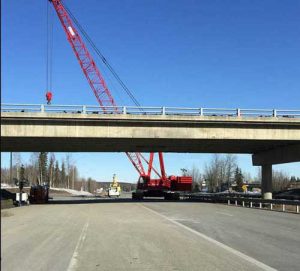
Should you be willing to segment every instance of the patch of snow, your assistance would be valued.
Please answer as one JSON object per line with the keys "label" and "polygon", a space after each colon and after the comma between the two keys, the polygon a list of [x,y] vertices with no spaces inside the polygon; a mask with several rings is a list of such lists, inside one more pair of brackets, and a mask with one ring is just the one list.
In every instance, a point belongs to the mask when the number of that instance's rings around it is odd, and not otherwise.
{"label": "patch of snow", "polygon": [[15,186],[8,185],[10,184],[2,183],[1,184],[1,188],[18,188],[18,187],[14,185]]}
{"label": "patch of snow", "polygon": [[93,194],[86,191],[79,191],[71,189],[61,188],[51,188],[51,190],[62,191],[64,191],[76,196],[93,196]]}

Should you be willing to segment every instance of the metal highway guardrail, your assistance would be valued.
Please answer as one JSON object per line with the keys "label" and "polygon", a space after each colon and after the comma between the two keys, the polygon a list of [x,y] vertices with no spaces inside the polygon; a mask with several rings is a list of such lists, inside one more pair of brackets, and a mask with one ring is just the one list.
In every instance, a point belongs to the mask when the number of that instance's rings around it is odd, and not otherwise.
{"label": "metal highway guardrail", "polygon": [[300,110],[267,109],[244,109],[236,108],[238,109],[218,108],[195,108],[173,107],[145,107],[123,106],[119,106],[115,107],[109,106],[102,107],[98,106],[80,105],[58,105],[36,104],[11,104],[5,103],[1,105],[1,112],[31,112],[62,113],[87,114],[106,114],[151,115],[174,115],[197,116],[213,116],[236,117],[272,117],[295,118],[300,118]]}
{"label": "metal highway guardrail", "polygon": [[[273,199],[269,200],[258,198],[254,195],[248,195],[248,197],[246,193],[244,197],[240,192],[236,196],[228,194],[228,195],[217,193],[194,193],[187,195],[183,196],[189,200],[196,201],[206,202],[221,203],[226,203],[230,205],[253,208],[266,209],[277,211],[288,212],[293,212],[299,214],[300,210],[300,200]],[[290,209],[293,205],[292,210]],[[286,207],[289,206],[289,208]]]}

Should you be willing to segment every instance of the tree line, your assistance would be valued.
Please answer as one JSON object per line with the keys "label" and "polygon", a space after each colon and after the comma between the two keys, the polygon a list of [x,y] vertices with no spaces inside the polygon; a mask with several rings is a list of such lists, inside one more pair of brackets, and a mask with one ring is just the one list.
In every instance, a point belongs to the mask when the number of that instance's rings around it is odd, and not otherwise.
{"label": "tree line", "polygon": [[[92,193],[99,187],[95,179],[89,178],[83,178],[79,176],[78,169],[70,154],[66,154],[65,158],[61,162],[55,158],[54,153],[42,152],[36,152],[31,154],[29,162],[23,163],[19,153],[13,153],[13,158],[14,164],[11,170],[8,168],[1,168],[1,182],[14,186],[16,179],[19,180],[21,175],[28,181],[30,185],[48,185],[53,188],[65,188],[88,191]],[[21,173],[22,169],[25,172]]]}
{"label": "tree line", "polygon": [[[181,169],[183,175],[188,175],[192,176],[193,180],[193,191],[202,191],[204,182],[207,191],[212,192],[217,192],[227,190],[234,185],[236,191],[243,191],[242,187],[246,182],[250,182],[261,183],[261,171],[259,167],[257,176],[253,177],[248,173],[242,171],[238,164],[236,155],[230,154],[225,155],[215,154],[209,162],[204,166],[203,172],[195,165],[189,169]],[[287,189],[291,183],[300,182],[300,178],[293,176],[291,177],[283,171],[279,171],[273,170],[273,191],[279,191]]]}
{"label": "tree line", "polygon": [[[54,188],[67,188],[87,191],[92,193],[101,186],[103,189],[108,188],[109,184],[104,182],[101,183],[91,178],[83,178],[79,176],[78,168],[69,153],[66,154],[65,158],[60,161],[56,159],[54,153],[42,152],[36,152],[31,154],[29,161],[23,165],[24,172],[21,174],[22,164],[20,153],[13,153],[13,158],[14,164],[10,172],[10,168],[1,168],[1,182],[6,183],[10,185],[14,185],[14,179],[20,179],[20,175],[23,175],[26,180],[28,180],[30,185],[46,184]],[[212,192],[225,191],[235,183],[235,190],[242,191],[242,187],[245,182],[252,182],[261,183],[261,172],[259,167],[257,176],[252,178],[250,174],[242,171],[238,164],[236,155],[229,154],[225,155],[215,154],[209,162],[205,166],[203,172],[195,165],[188,169],[181,169],[183,175],[190,175],[193,179],[193,191],[202,191],[204,182],[208,191]],[[277,171],[273,170],[273,191],[279,191],[288,188],[291,183],[300,182],[300,177],[290,177],[285,173],[281,171]],[[127,185],[124,184],[124,190],[129,191],[133,190],[136,186],[131,184]]]}

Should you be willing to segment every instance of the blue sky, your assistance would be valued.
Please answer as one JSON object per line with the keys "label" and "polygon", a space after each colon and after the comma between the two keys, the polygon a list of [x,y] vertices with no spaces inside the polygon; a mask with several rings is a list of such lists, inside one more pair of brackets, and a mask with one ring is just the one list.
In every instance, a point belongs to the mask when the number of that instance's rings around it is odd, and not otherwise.
{"label": "blue sky", "polygon": [[[239,0],[166,1],[150,0],[117,0],[103,1],[93,0],[65,0],[66,3],[102,52],[135,95],[140,104],[146,106],[219,107],[299,109],[300,90],[300,1],[262,0],[243,1]],[[44,103],[46,85],[46,14],[48,1],[20,0],[2,1],[2,79],[1,86],[2,102],[11,103]],[[56,15],[53,11],[53,91],[55,104],[97,104],[95,99],[71,49]],[[72,154],[78,163],[83,175],[90,174],[95,178],[111,178],[113,173],[118,173],[121,179],[136,180],[136,174],[124,154]],[[210,159],[209,155],[197,154],[166,154],[166,165],[169,173],[179,173],[180,168],[195,164],[201,167]],[[103,74],[118,105],[128,105],[132,104],[111,77],[97,57],[96,61]],[[255,174],[256,170],[251,164],[251,156],[242,154],[239,158],[242,168]],[[300,176],[300,162],[276,167],[294,175]],[[7,154],[2,154],[3,164],[7,163]]]}

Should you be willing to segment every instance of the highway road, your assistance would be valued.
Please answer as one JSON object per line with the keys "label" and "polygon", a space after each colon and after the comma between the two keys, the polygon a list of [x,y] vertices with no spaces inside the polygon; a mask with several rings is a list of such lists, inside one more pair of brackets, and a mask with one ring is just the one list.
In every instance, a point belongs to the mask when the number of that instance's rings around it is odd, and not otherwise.
{"label": "highway road", "polygon": [[299,270],[300,262],[299,252],[300,248],[300,215],[283,213],[206,203],[147,201],[141,203],[121,200],[79,204],[60,204],[34,205],[1,211],[1,270],[68,270],[220,270]]}

